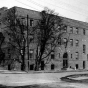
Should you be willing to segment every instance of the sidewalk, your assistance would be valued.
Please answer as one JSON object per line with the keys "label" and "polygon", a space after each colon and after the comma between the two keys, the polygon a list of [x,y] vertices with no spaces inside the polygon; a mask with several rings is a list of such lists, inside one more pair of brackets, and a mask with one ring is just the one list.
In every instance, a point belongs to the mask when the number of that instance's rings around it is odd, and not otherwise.
{"label": "sidewalk", "polygon": [[55,71],[18,71],[6,70],[0,70],[0,74],[30,74],[43,73],[59,73],[72,72],[88,72],[88,70],[70,70],[72,71],[67,70]]}

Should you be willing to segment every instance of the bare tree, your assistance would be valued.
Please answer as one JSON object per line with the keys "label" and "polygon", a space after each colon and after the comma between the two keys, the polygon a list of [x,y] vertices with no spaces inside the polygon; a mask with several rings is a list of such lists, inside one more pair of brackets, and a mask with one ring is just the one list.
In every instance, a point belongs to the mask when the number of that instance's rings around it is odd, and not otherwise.
{"label": "bare tree", "polygon": [[[8,11],[6,15],[3,19],[3,22],[7,27],[5,31],[9,37],[8,40],[9,40],[7,44],[7,46],[9,50],[10,55],[9,59],[15,60],[14,59],[19,61],[21,64],[21,70],[25,70],[25,55],[26,41],[25,33],[27,26],[24,24],[23,23],[21,18],[17,18],[19,17],[15,14],[16,12],[15,8],[13,8],[9,10]],[[18,57],[21,56],[21,58]]]}
{"label": "bare tree", "polygon": [[60,25],[62,25],[62,22],[59,16],[56,15],[53,10],[47,9],[43,10],[41,13],[40,11],[41,19],[42,20],[39,20],[36,28],[37,28],[36,32],[37,36],[37,46],[36,53],[35,66],[35,70],[39,70],[40,67],[45,66],[45,64],[48,62],[41,63],[41,62],[46,60],[47,61],[49,61],[49,57],[48,59],[45,59],[51,54],[52,50],[54,50],[57,44],[58,37],[60,37],[60,29],[61,31]]}
{"label": "bare tree", "polygon": [[5,38],[1,32],[0,33],[0,64],[1,64],[3,60],[4,63],[5,55],[5,54],[2,50],[2,45],[4,41]]}

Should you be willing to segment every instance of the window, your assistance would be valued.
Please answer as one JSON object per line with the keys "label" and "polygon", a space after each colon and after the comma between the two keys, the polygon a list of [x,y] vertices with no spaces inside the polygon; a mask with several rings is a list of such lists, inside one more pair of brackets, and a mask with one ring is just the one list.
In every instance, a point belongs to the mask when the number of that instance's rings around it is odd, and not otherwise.
{"label": "window", "polygon": [[85,55],[86,51],[86,45],[83,45],[83,52]]}
{"label": "window", "polygon": [[79,57],[79,53],[77,52],[75,54],[77,60]]}
{"label": "window", "polygon": [[72,55],[71,53],[71,57],[72,59]]}
{"label": "window", "polygon": [[59,59],[60,57],[60,52],[59,54]]}
{"label": "window", "polygon": [[74,28],[70,27],[70,33],[73,33],[73,29]]}
{"label": "window", "polygon": [[87,61],[88,59],[88,53],[87,55]]}
{"label": "window", "polygon": [[64,26],[64,32],[67,32],[67,26]]}
{"label": "window", "polygon": [[60,24],[60,26],[61,29],[59,30],[63,29],[63,32],[67,32],[67,26],[62,24],[61,26]]}
{"label": "window", "polygon": [[58,44],[61,45],[61,38],[58,38]]}
{"label": "window", "polygon": [[33,42],[34,38],[33,35],[29,37],[29,42]]}
{"label": "window", "polygon": [[70,45],[73,46],[73,39],[70,39]]}
{"label": "window", "polygon": [[83,35],[85,35],[85,29],[83,29]]}
{"label": "window", "polygon": [[55,58],[54,51],[52,51],[51,54],[51,59],[54,59]]}
{"label": "window", "polygon": [[78,28],[76,28],[76,34],[78,34],[79,30],[78,32]]}
{"label": "window", "polygon": [[33,49],[30,49],[29,53],[29,57],[32,58],[33,58],[33,51],[34,53]]}
{"label": "window", "polygon": [[33,22],[34,23],[32,18],[31,20],[30,18],[30,26],[33,26]]}
{"label": "window", "polygon": [[63,40],[65,44],[67,41],[67,39],[65,38]]}
{"label": "window", "polygon": [[76,46],[79,46],[79,40],[76,40]]}

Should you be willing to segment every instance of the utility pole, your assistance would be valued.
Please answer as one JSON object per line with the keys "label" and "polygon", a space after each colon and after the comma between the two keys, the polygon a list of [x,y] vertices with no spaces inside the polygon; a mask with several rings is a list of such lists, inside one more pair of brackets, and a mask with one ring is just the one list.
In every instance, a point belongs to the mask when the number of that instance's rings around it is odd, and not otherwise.
{"label": "utility pole", "polygon": [[28,71],[29,69],[29,40],[28,42],[29,38],[28,39],[29,31],[28,29],[29,25],[29,21],[28,23],[29,16],[27,14],[27,55],[28,59],[27,57],[28,67]]}

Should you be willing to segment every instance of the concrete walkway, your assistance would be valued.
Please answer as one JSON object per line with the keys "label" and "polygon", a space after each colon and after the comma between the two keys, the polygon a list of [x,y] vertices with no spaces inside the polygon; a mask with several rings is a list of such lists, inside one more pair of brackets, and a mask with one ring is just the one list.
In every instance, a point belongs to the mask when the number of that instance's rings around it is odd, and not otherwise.
{"label": "concrete walkway", "polygon": [[27,73],[25,72],[12,71],[4,70],[0,70],[0,84],[6,85],[9,86],[21,86],[28,85],[39,84],[43,84],[51,86],[56,86],[54,87],[58,88],[58,86],[66,87],[67,85],[67,88],[69,87],[82,88],[88,88],[88,85],[83,84],[73,83],[62,82],[60,79],[60,78],[68,75],[77,74],[87,74],[88,72],[88,71],[82,72],[60,72],[54,73],[56,72],[52,73],[54,72],[50,73],[32,72]]}

